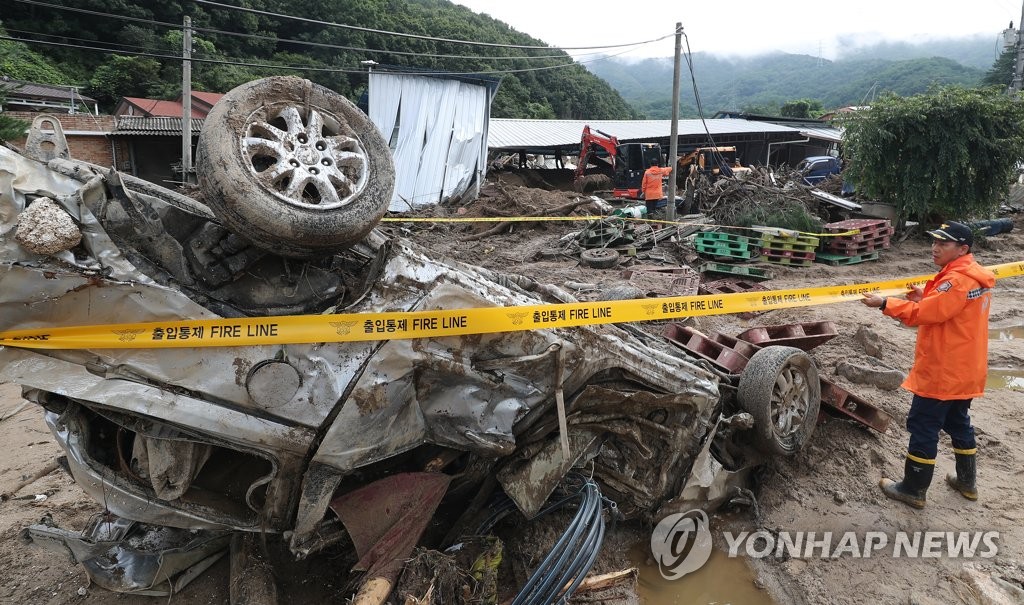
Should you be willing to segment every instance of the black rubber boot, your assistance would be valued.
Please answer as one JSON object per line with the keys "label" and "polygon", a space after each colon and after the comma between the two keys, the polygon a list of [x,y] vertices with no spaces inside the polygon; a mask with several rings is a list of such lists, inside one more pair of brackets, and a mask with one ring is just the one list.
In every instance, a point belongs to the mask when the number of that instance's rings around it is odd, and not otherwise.
{"label": "black rubber boot", "polygon": [[976,453],[964,454],[955,452],[956,466],[956,475],[947,474],[946,478],[946,482],[968,500],[975,501],[979,498],[976,487]]}
{"label": "black rubber boot", "polygon": [[923,462],[907,457],[905,465],[904,480],[896,482],[886,478],[881,479],[879,485],[885,495],[889,498],[903,502],[915,508],[921,509],[925,507],[926,501],[926,493],[931,483],[934,471],[934,459]]}

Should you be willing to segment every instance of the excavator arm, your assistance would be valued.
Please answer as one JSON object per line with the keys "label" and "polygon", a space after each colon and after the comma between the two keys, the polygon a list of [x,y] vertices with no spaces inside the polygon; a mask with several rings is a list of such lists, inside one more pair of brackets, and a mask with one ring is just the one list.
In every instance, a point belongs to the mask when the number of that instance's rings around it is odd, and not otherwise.
{"label": "excavator arm", "polygon": [[[591,130],[589,126],[584,126],[581,141],[579,158],[574,177],[574,181],[582,178],[585,174],[587,167],[591,164],[599,165],[601,171],[613,177],[619,143],[616,137],[595,129]],[[598,155],[602,150],[606,153],[605,157]]]}

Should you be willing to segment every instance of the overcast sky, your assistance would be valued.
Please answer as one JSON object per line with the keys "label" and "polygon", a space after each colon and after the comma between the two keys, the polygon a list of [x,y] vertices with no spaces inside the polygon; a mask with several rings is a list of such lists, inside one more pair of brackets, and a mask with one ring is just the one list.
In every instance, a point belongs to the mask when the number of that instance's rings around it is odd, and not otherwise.
{"label": "overcast sky", "polygon": [[[682,22],[693,52],[705,51],[721,55],[749,55],[772,51],[811,55],[834,59],[843,45],[861,45],[885,40],[916,41],[931,38],[963,37],[981,34],[991,36],[993,48],[1000,33],[1013,20],[1015,27],[1021,16],[1021,0],[892,0],[800,1],[728,0],[716,3],[679,0],[593,0],[586,2],[559,0],[452,0],[457,3],[505,22],[520,31],[558,47],[592,46],[641,41],[672,33],[676,22]],[[627,52],[626,57],[664,57],[673,55],[673,40],[669,39]]]}

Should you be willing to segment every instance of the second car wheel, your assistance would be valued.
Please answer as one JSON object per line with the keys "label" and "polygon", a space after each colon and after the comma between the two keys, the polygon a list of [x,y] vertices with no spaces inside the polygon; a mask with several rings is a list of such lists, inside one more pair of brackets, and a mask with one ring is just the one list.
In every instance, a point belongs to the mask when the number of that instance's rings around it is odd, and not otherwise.
{"label": "second car wheel", "polygon": [[590,267],[602,269],[615,267],[619,263],[620,257],[618,251],[604,248],[590,249],[584,250],[581,254],[580,259],[583,264]]}
{"label": "second car wheel", "polygon": [[820,407],[820,383],[816,366],[808,354],[798,348],[779,346],[769,346],[755,353],[750,359],[740,376],[737,397],[741,406],[754,417],[755,444],[760,451],[770,454],[792,455],[800,450],[814,431]]}
{"label": "second car wheel", "polygon": [[229,229],[265,249],[285,256],[312,257],[333,253],[359,242],[379,221],[389,206],[395,178],[391,154],[386,142],[368,117],[347,99],[326,88],[297,77],[274,77],[250,82],[228,92],[208,114],[198,141],[196,169],[206,202]]}

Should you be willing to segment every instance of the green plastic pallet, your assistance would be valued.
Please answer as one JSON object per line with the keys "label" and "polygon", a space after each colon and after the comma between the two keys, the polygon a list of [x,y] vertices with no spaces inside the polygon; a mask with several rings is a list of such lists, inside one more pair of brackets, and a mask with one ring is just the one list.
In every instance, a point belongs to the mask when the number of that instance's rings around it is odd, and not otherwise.
{"label": "green plastic pallet", "polygon": [[747,247],[740,249],[716,246],[708,246],[696,243],[695,248],[698,253],[710,256],[731,258],[744,259],[750,259],[758,255],[758,250]]}
{"label": "green plastic pallet", "polygon": [[730,241],[723,240],[719,241],[699,241],[695,242],[695,246],[711,248],[734,250],[745,250],[754,247],[748,242]]}
{"label": "green plastic pallet", "polygon": [[849,256],[838,254],[819,252],[814,260],[836,266],[837,265],[846,265],[859,263],[874,260],[879,259],[879,252],[872,252],[855,256]]}
{"label": "green plastic pallet", "polygon": [[774,279],[774,274],[770,270],[751,266],[712,262],[707,262],[700,267],[700,271],[706,273],[712,273],[746,277],[751,280],[761,281]]}
{"label": "green plastic pallet", "polygon": [[751,238],[745,236],[723,232],[699,232],[696,237],[696,241],[699,243],[708,243],[725,241],[734,242],[749,243]]}

